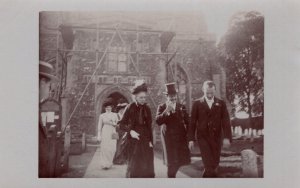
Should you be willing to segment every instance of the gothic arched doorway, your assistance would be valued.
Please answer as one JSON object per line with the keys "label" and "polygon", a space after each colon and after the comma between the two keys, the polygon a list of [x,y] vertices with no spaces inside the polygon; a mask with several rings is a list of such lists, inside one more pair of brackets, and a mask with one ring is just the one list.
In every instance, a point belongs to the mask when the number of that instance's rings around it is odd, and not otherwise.
{"label": "gothic arched doorway", "polygon": [[103,104],[104,102],[107,98],[111,98],[113,101],[115,107],[118,104],[119,100],[122,100],[128,103],[132,102],[131,94],[129,90],[126,88],[118,86],[111,86],[101,91],[100,94],[98,94],[95,105],[96,118],[95,119],[95,134],[97,133],[98,129],[98,119],[100,114],[104,112]]}
{"label": "gothic arched doorway", "polygon": [[[110,95],[108,95],[106,99],[109,98],[111,98],[113,103],[114,109],[113,107],[113,112],[116,112],[116,107],[119,102],[119,101],[123,101],[124,102],[129,103],[128,99],[123,95],[119,92],[115,92],[111,93]],[[101,113],[104,113],[105,110],[102,103],[102,108]]]}
{"label": "gothic arched doorway", "polygon": [[184,104],[187,108],[189,110],[191,105],[191,101],[190,80],[187,73],[186,72],[183,67],[177,64],[173,64],[171,67],[171,71],[172,77],[174,82],[176,82],[178,89],[177,87],[178,93],[178,98],[180,102],[180,103]]}

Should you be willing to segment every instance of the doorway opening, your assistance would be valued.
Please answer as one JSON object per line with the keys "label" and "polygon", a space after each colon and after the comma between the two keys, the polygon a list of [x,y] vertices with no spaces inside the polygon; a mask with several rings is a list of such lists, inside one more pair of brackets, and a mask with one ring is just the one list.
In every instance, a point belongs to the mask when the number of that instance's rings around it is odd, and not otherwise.
{"label": "doorway opening", "polygon": [[[113,110],[111,111],[116,112],[118,111],[116,111],[116,107],[120,102],[123,103],[129,103],[129,102],[125,96],[118,92],[114,92],[112,93],[109,95],[108,95],[106,99],[103,100],[105,100],[109,98],[112,99],[113,105]],[[104,106],[103,108],[103,104],[102,103],[101,113],[104,113],[105,111]]]}

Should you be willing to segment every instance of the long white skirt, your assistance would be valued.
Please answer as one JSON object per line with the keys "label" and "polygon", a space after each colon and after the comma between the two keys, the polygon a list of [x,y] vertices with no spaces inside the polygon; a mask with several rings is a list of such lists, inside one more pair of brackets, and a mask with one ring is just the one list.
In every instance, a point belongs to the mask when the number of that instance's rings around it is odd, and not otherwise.
{"label": "long white skirt", "polygon": [[113,126],[104,124],[102,130],[101,135],[100,154],[100,166],[103,168],[111,168],[112,164],[113,164],[113,160],[116,150],[116,144],[117,140],[116,139],[112,139],[112,134],[116,132],[115,128]]}

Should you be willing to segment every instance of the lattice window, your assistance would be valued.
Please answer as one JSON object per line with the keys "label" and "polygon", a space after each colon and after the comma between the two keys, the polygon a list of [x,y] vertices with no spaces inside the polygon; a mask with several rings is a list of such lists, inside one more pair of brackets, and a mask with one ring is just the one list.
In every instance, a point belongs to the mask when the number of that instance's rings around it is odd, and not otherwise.
{"label": "lattice window", "polygon": [[123,73],[127,72],[128,68],[128,56],[125,52],[125,47],[120,47],[121,46],[117,47],[112,47],[110,51],[107,55],[107,68],[108,72],[119,72]]}

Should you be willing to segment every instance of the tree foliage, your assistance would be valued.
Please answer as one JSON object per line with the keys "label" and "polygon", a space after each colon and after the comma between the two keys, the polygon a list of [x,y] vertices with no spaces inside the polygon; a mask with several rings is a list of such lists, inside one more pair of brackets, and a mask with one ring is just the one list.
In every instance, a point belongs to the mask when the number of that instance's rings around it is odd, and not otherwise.
{"label": "tree foliage", "polygon": [[[233,16],[230,22],[228,30],[219,43],[218,47],[227,76],[227,99],[233,104],[236,109],[242,110],[248,112],[250,119],[254,113],[256,115],[263,114],[263,89],[264,67],[264,18],[259,12],[242,12]],[[237,105],[235,105],[238,100]]]}

